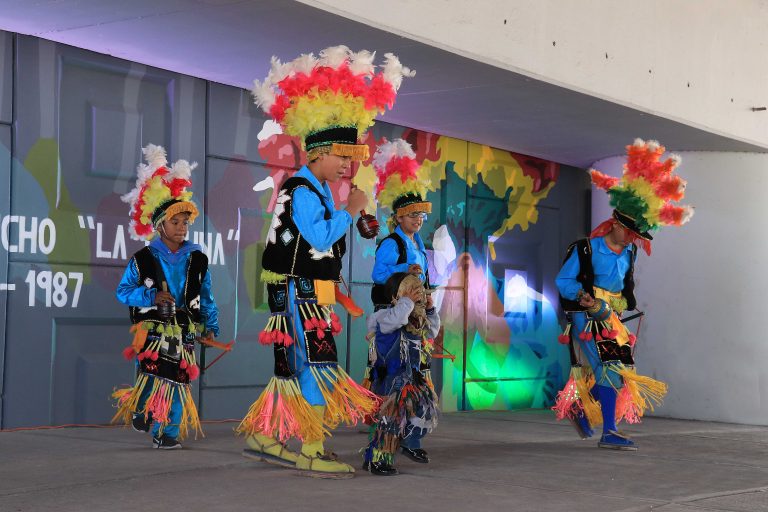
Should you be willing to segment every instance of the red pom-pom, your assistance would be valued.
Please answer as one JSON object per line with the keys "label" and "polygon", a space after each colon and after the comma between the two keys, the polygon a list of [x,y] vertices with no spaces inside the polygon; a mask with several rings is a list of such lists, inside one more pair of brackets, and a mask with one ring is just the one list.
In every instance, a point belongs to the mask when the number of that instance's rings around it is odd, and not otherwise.
{"label": "red pom-pom", "polygon": [[150,358],[153,361],[157,361],[159,357],[159,352],[152,352]]}
{"label": "red pom-pom", "polygon": [[306,318],[304,322],[304,330],[307,331],[312,330],[314,327],[314,325],[312,321],[314,319],[310,318]]}
{"label": "red pom-pom", "polygon": [[274,343],[277,339],[279,331],[275,330],[272,331],[268,333],[268,338],[270,342]]}
{"label": "red pom-pom", "polygon": [[138,360],[141,361],[148,357],[147,353],[144,351],[142,352],[140,352],[137,356]]}
{"label": "red pom-pom", "polygon": [[585,331],[583,331],[578,334],[578,338],[583,341],[587,340],[588,339],[587,337],[588,333]]}
{"label": "red pom-pom", "polygon": [[267,336],[268,333],[264,331],[261,331],[258,336],[258,340],[260,344],[264,345],[268,345],[270,342]]}
{"label": "red pom-pom", "polygon": [[331,318],[332,322],[339,322],[340,320],[338,315],[334,312],[331,313]]}
{"label": "red pom-pom", "polygon": [[610,336],[610,332],[607,328],[603,328],[600,332],[603,338],[609,338]]}
{"label": "red pom-pom", "polygon": [[558,336],[558,341],[562,344],[568,344],[570,340],[570,337],[564,334],[562,334]]}
{"label": "red pom-pom", "polygon": [[593,334],[590,332],[586,332],[584,333],[585,335],[584,340],[589,341],[593,339]]}
{"label": "red pom-pom", "polygon": [[190,365],[186,370],[189,376],[190,380],[191,381],[195,380],[199,377],[200,373],[199,367],[196,365]]}
{"label": "red pom-pom", "polygon": [[316,334],[318,338],[319,339],[321,340],[325,338],[325,333],[322,329],[318,328],[317,330],[316,328]]}
{"label": "red pom-pom", "polygon": [[616,339],[618,336],[618,330],[614,329],[612,330],[610,330],[608,334],[608,337],[612,339]]}
{"label": "red pom-pom", "polygon": [[289,335],[286,332],[284,340],[284,344],[285,346],[289,346],[293,344],[294,342],[293,338]]}
{"label": "red pom-pom", "polygon": [[630,334],[628,338],[628,343],[633,347],[637,340],[637,339],[636,335],[632,334]]}
{"label": "red pom-pom", "polygon": [[183,369],[187,368],[188,366],[188,364],[186,360],[182,359],[180,363],[180,368]]}
{"label": "red pom-pom", "polygon": [[122,352],[124,358],[129,361],[135,357],[136,355],[135,351],[132,345],[130,345],[125,348]]}

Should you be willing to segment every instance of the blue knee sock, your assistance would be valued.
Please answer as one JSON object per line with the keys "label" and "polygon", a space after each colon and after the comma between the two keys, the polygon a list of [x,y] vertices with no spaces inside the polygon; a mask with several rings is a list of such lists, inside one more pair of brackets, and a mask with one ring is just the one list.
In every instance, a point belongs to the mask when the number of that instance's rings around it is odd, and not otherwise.
{"label": "blue knee sock", "polygon": [[600,403],[603,419],[603,433],[617,430],[615,418],[616,414],[616,408],[617,392],[613,387],[597,385],[592,389],[597,391],[597,397]]}

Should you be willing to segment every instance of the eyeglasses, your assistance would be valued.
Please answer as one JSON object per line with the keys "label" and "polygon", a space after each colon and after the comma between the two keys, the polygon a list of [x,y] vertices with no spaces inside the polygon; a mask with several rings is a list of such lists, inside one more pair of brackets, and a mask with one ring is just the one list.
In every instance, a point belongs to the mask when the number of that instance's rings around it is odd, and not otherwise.
{"label": "eyeglasses", "polygon": [[426,212],[414,212],[407,214],[404,216],[413,219],[421,218],[422,220],[426,220],[428,216]]}

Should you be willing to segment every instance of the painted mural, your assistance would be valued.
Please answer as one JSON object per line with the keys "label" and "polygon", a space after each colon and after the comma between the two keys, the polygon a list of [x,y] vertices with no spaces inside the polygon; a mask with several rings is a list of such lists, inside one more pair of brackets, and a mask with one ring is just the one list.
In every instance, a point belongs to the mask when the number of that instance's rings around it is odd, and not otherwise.
{"label": "painted mural", "polygon": [[[365,138],[372,156],[383,141],[400,137],[412,144],[418,160],[431,176],[428,198],[433,204],[433,211],[420,232],[429,250],[432,283],[442,286],[435,296],[443,320],[442,397],[444,409],[502,409],[547,407],[560,386],[565,362],[563,350],[553,343],[559,333],[556,305],[540,292],[530,287],[521,272],[494,274],[487,262],[497,260],[496,242],[519,231],[526,231],[538,221],[538,205],[556,184],[560,167],[552,162],[417,130],[378,123]],[[298,140],[279,133],[271,121],[266,121],[260,136],[259,150],[271,174],[253,188],[264,193],[265,213],[271,212],[279,185],[303,162]],[[378,211],[371,192],[376,178],[369,159],[354,167],[348,180],[342,180],[332,186],[336,203],[344,203],[352,184],[368,192],[371,197],[367,211]],[[353,229],[360,250],[353,258],[373,259],[376,245],[362,240]],[[388,234],[385,219],[379,211],[380,238]]]}

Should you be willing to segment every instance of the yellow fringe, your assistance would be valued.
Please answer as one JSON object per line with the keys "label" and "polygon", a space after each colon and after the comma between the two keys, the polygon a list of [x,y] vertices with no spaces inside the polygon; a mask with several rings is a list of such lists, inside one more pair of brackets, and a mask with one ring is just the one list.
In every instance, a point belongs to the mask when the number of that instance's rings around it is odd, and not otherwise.
{"label": "yellow fringe", "polygon": [[395,216],[397,217],[409,214],[413,212],[422,212],[431,213],[432,209],[431,202],[424,201],[422,202],[413,203],[397,209]]}
{"label": "yellow fringe", "polygon": [[198,439],[198,433],[201,437],[205,437],[201,424],[197,408],[192,395],[192,391],[190,386],[185,385],[178,388],[177,392],[181,394],[182,406],[182,413],[181,422],[179,426],[180,438],[183,439],[187,437],[190,428],[194,430],[195,439]]}
{"label": "yellow fringe", "polygon": [[[321,440],[330,433],[324,428],[322,421],[304,398],[295,379],[284,379],[273,376],[259,397],[251,406],[246,415],[235,430],[239,434],[251,435],[260,434],[285,440],[288,436],[281,429],[280,419],[275,408],[280,397],[298,425],[298,438],[306,442],[313,442]],[[271,406],[272,410],[265,429],[260,420],[263,412]]]}
{"label": "yellow fringe", "polygon": [[[122,423],[126,425],[130,425],[134,413],[148,416],[147,404],[151,402],[156,393],[162,392],[164,400],[172,401],[177,392],[182,405],[181,417],[179,427],[179,438],[184,440],[192,429],[196,440],[200,436],[205,437],[202,428],[198,413],[192,394],[191,386],[183,384],[173,384],[158,378],[153,378],[145,373],[140,373],[133,388],[124,388],[116,390],[111,395],[113,399],[117,401],[117,411],[110,423]],[[151,378],[152,387],[144,403],[144,407],[139,410],[139,401]],[[166,425],[161,425],[159,431],[161,435]],[[162,383],[168,384],[163,388]]]}
{"label": "yellow fringe", "polygon": [[369,159],[369,146],[360,144],[347,144],[333,143],[331,147],[330,153],[337,156],[350,157],[356,161],[364,161]]}
{"label": "yellow fringe", "polygon": [[170,220],[175,215],[181,213],[189,213],[189,223],[193,223],[199,214],[196,204],[190,201],[183,201],[178,203],[174,203],[165,210],[162,219],[166,219]]}
{"label": "yellow fringe", "polygon": [[325,425],[331,429],[336,428],[339,424],[354,425],[365,416],[373,414],[378,408],[379,401],[375,394],[352,385],[352,379],[343,369],[338,366],[334,368],[330,367],[323,368],[311,367],[310,369],[326,402],[326,408],[324,418]]}
{"label": "yellow fringe", "polygon": [[585,414],[591,426],[597,426],[602,424],[602,414],[599,402],[595,400],[590,391],[594,385],[595,381],[593,373],[587,369],[582,367],[573,367],[571,370]]}
{"label": "yellow fringe", "polygon": [[141,413],[145,411],[137,411],[139,400],[148,381],[147,375],[140,373],[133,388],[124,388],[116,390],[111,395],[112,399],[117,401],[117,410],[110,423],[122,423],[126,425],[130,424],[134,412]]}
{"label": "yellow fringe", "polygon": [[660,405],[668,390],[667,384],[647,376],[638,375],[634,368],[628,367],[620,364],[616,366],[615,371],[623,378],[624,386],[628,388],[631,395],[633,403],[638,406],[642,413],[648,410],[654,412],[654,405]]}

